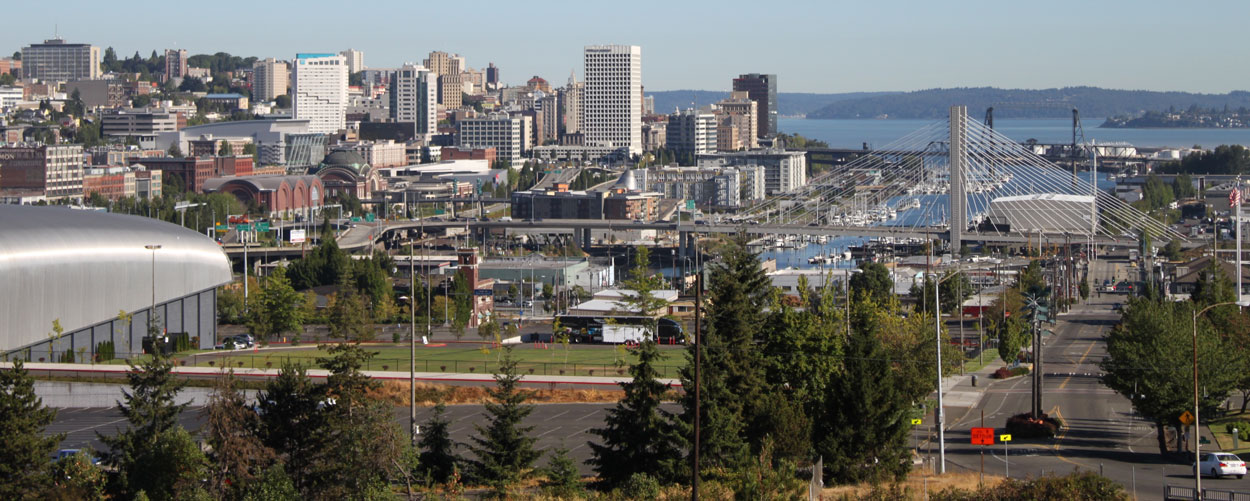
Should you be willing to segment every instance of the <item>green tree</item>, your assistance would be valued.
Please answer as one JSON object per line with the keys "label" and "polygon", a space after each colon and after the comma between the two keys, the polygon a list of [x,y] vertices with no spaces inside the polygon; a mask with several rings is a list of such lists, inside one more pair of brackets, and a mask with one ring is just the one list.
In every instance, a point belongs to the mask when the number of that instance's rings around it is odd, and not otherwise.
{"label": "green tree", "polygon": [[289,109],[291,106],[291,100],[289,96],[285,94],[276,96],[274,102],[276,107],[280,109]]}
{"label": "green tree", "polygon": [[333,338],[355,341],[369,341],[374,339],[376,335],[374,326],[368,316],[368,309],[363,297],[357,294],[353,287],[342,287],[338,294],[334,295],[329,308],[328,321],[329,334]]}
{"label": "green tree", "polygon": [[183,158],[184,155],[177,143],[171,145],[167,151],[168,156],[176,158]]}
{"label": "green tree", "polygon": [[[964,301],[973,294],[973,289],[966,275],[961,274],[955,278],[951,272],[942,278],[939,299],[943,314],[953,315],[957,313]],[[913,283],[908,294],[916,301],[915,312],[931,313],[934,307],[934,285],[931,277],[926,276],[922,283]]]}
{"label": "green tree", "polygon": [[780,459],[774,458],[772,440],[767,438],[759,454],[745,467],[731,473],[727,482],[735,495],[735,499],[768,500],[803,499],[806,495],[807,483],[799,478],[794,463],[784,458]]}
{"label": "green tree", "polygon": [[548,466],[545,470],[546,479],[542,484],[543,491],[550,496],[565,499],[579,499],[585,492],[576,465],[568,455],[568,450],[562,447],[549,452],[550,457]]}
{"label": "green tree", "polygon": [[637,361],[629,369],[632,381],[619,383],[625,394],[615,407],[609,409],[602,428],[594,429],[590,432],[600,437],[600,443],[587,442],[593,454],[589,462],[594,468],[602,485],[609,489],[619,487],[635,473],[646,473],[666,482],[679,481],[684,467],[682,446],[685,439],[669,423],[673,417],[659,408],[668,387],[658,380],[659,374],[654,364],[662,357],[655,341],[647,338],[637,352]]}
{"label": "green tree", "polygon": [[251,488],[252,484],[259,482],[259,477],[276,459],[276,452],[264,444],[259,436],[260,416],[248,405],[246,397],[239,391],[233,371],[227,371],[218,377],[208,404],[202,412],[207,418],[204,431],[206,441],[211,448],[208,458],[210,462],[208,492],[218,499],[238,499]]}
{"label": "green tree", "polygon": [[321,346],[330,356],[317,359],[318,364],[330,372],[325,384],[326,394],[334,400],[325,407],[326,425],[323,429],[325,450],[313,468],[316,473],[316,490],[320,497],[348,499],[387,491],[390,480],[407,474],[400,461],[406,455],[408,442],[399,429],[393,417],[391,405],[372,396],[369,392],[380,387],[380,383],[363,374],[361,370],[376,353],[365,350],[358,343]]}
{"label": "green tree", "polygon": [[247,501],[287,501],[300,499],[300,494],[296,489],[292,479],[286,472],[282,463],[274,463],[260,474],[259,479],[250,485],[242,500]]}
{"label": "green tree", "polygon": [[462,334],[465,328],[470,322],[473,312],[473,288],[474,284],[469,284],[468,279],[464,272],[460,271],[455,274],[453,279],[452,288],[454,312],[452,317],[451,328],[458,336]]}
{"label": "green tree", "polygon": [[455,452],[455,444],[451,439],[449,430],[450,422],[446,416],[446,405],[440,401],[434,408],[430,420],[425,423],[418,446],[421,450],[417,470],[417,478],[427,485],[436,484],[443,484],[449,481],[454,473],[459,470],[462,461]]}
{"label": "green tree", "polygon": [[861,295],[865,294],[880,304],[886,303],[893,295],[894,284],[886,267],[880,263],[865,261],[859,265],[861,272],[851,276],[848,286],[853,294]]}
{"label": "green tree", "polygon": [[115,436],[99,435],[100,440],[111,448],[105,459],[117,470],[116,479],[117,490],[120,495],[132,496],[141,491],[153,499],[168,499],[194,491],[206,474],[206,458],[183,427],[176,420],[188,404],[175,404],[177,394],[186,383],[177,380],[172,374],[173,364],[171,360],[158,354],[140,364],[132,364],[127,376],[130,390],[123,392],[123,401],[118,402],[119,409],[128,422],[128,427]]}
{"label": "green tree", "polygon": [[218,156],[234,156],[233,146],[227,141],[223,140],[217,153]]}
{"label": "green tree", "polygon": [[37,396],[34,389],[34,378],[23,366],[21,359],[14,361],[12,370],[0,371],[0,427],[0,497],[7,499],[35,499],[43,496],[50,483],[48,472],[48,458],[52,456],[65,434],[44,435],[45,428],[55,420],[56,411],[43,405],[42,399]]}
{"label": "green tree", "polygon": [[[769,390],[764,376],[765,364],[759,351],[752,348],[766,336],[764,311],[771,306],[770,295],[772,288],[760,265],[757,255],[748,251],[746,234],[738,234],[731,238],[729,244],[720,254],[720,260],[711,264],[711,274],[701,343],[691,345],[687,353],[687,366],[681,369],[680,375],[685,388],[695,387],[693,370],[695,350],[702,349],[701,399],[700,416],[702,431],[700,449],[702,474],[710,469],[738,467],[748,460],[751,446],[758,444],[767,421],[762,393]],[[682,398],[684,430],[689,433],[694,420],[695,404],[692,392],[686,392]]]}
{"label": "green tree", "polygon": [[474,425],[477,435],[471,438],[468,448],[476,458],[470,464],[473,478],[490,488],[495,497],[507,497],[518,484],[531,476],[534,461],[540,456],[540,452],[533,449],[535,438],[531,436],[533,426],[521,426],[522,421],[533,411],[533,406],[524,404],[529,393],[518,388],[520,377],[517,373],[512,345],[504,347],[503,357],[495,375],[496,387],[488,392],[492,401],[484,404],[488,422],[484,425]]}
{"label": "green tree", "polygon": [[269,381],[257,397],[257,406],[260,419],[260,436],[264,444],[275,451],[288,470],[292,484],[300,493],[313,494],[313,486],[317,476],[312,467],[317,460],[326,438],[320,431],[325,427],[325,416],[320,409],[325,396],[324,388],[307,377],[305,368],[301,365],[286,363],[282,367],[277,377]]}
{"label": "green tree", "polygon": [[830,381],[829,394],[825,399],[825,411],[821,418],[821,432],[815,439],[816,449],[824,459],[826,473],[838,482],[855,482],[873,478],[880,481],[900,479],[909,469],[907,438],[910,431],[911,400],[899,390],[898,377],[879,338],[880,328],[873,303],[859,301],[853,306],[861,320],[853,325],[851,336],[848,340],[842,373]]}
{"label": "green tree", "polygon": [[60,501],[102,501],[106,499],[107,475],[98,465],[94,464],[93,452],[88,449],[80,449],[79,452],[69,457],[60,459],[53,464],[51,475],[54,489],[47,493],[45,499]]}
{"label": "green tree", "polygon": [[305,298],[292,288],[286,276],[286,269],[280,266],[264,279],[259,290],[252,300],[247,316],[247,324],[252,333],[262,340],[272,339],[287,333],[297,333],[302,331],[304,322],[302,306]]}
{"label": "green tree", "polygon": [[[1194,405],[1192,364],[1194,336],[1193,316],[1200,304],[1145,298],[1130,298],[1119,323],[1106,337],[1107,355],[1101,363],[1104,384],[1128,398],[1139,413],[1155,423],[1160,454],[1167,454],[1166,426],[1179,426],[1179,416]],[[1239,366],[1240,351],[1214,327],[1210,319],[1204,316],[1197,322],[1198,376],[1204,388],[1201,399],[1202,416],[1207,416],[1220,405],[1237,385],[1241,376],[1227,368]],[[1222,307],[1235,310],[1235,306]]]}

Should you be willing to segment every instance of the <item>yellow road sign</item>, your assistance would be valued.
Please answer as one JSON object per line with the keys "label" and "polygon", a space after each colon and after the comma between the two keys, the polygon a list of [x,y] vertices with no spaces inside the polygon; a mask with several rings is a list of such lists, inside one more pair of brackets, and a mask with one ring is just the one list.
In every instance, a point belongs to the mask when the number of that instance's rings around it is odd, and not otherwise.
{"label": "yellow road sign", "polygon": [[1012,435],[1008,434],[1000,434],[998,439],[1002,442],[1008,442],[1012,440]]}
{"label": "yellow road sign", "polygon": [[911,422],[912,425],[921,425],[922,423],[922,419],[912,419]]}
{"label": "yellow road sign", "polygon": [[1195,420],[1193,415],[1190,412],[1186,411],[1180,415],[1179,420],[1182,424],[1187,425],[1187,426],[1193,424]]}

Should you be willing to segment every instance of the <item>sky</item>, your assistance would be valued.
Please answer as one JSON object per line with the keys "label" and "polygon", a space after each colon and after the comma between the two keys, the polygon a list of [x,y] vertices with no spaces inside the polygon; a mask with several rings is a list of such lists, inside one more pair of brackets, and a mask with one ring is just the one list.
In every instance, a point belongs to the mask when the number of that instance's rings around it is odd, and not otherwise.
{"label": "sky", "polygon": [[1235,0],[1188,2],[1098,0],[1029,2],[1013,0],[815,1],[564,0],[447,2],[378,0],[359,2],[315,0],[218,0],[206,3],[135,0],[124,2],[60,0],[53,9],[48,2],[16,2],[5,7],[5,28],[0,35],[0,55],[58,34],[68,41],[114,48],[121,57],[179,47],[193,53],[227,52],[236,55],[290,59],[298,52],[336,52],[350,48],[363,51],[367,67],[395,67],[407,61],[419,63],[432,49],[458,53],[475,69],[494,61],[506,84],[522,84],[534,74],[561,85],[574,70],[580,79],[582,47],[596,44],[641,45],[643,57],[643,82],[646,90],[728,90],[735,75],[752,72],[777,74],[779,92],[820,92],[905,91],[944,87],[1044,88],[1087,85],[1109,88],[1219,93],[1250,88],[1250,66],[1246,60],[1244,24],[1250,16],[1250,2]]}

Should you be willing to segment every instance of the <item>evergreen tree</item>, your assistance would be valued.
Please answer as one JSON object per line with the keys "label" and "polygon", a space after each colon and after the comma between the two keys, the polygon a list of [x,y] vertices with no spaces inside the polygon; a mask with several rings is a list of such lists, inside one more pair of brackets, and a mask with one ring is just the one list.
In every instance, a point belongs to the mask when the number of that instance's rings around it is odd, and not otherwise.
{"label": "evergreen tree", "polygon": [[505,347],[498,371],[495,375],[496,387],[489,391],[492,402],[486,403],[485,408],[489,421],[486,426],[475,425],[478,436],[474,437],[468,447],[477,459],[471,462],[473,478],[491,488],[493,496],[506,498],[517,484],[531,475],[533,463],[541,454],[532,448],[536,439],[530,435],[533,426],[521,426],[522,421],[533,411],[533,406],[523,404],[529,394],[517,387],[521,377],[516,372],[516,361],[512,352],[513,346]]}
{"label": "evergreen tree", "polygon": [[573,460],[568,457],[568,450],[562,447],[549,453],[550,457],[549,463],[546,469],[546,479],[542,485],[544,492],[552,497],[571,499],[579,499],[584,493],[580,475]]}
{"label": "evergreen tree", "polygon": [[630,367],[632,381],[620,383],[625,395],[614,408],[608,410],[604,427],[593,429],[592,433],[600,437],[602,444],[588,442],[593,454],[589,462],[593,466],[602,484],[609,489],[619,487],[634,473],[643,473],[666,482],[680,480],[684,464],[682,450],[683,437],[668,424],[673,417],[659,408],[667,386],[658,381],[659,374],[654,365],[662,356],[654,340],[648,339],[642,343],[637,353],[637,362]]}
{"label": "evergreen tree", "polygon": [[210,461],[210,472],[208,489],[217,499],[238,499],[275,460],[276,454],[272,449],[264,445],[259,435],[260,417],[255,411],[248,407],[246,398],[237,388],[233,371],[229,371],[218,378],[208,404],[203,413],[207,418],[205,429],[206,441],[211,446]]}
{"label": "evergreen tree", "polygon": [[242,500],[247,501],[288,501],[300,499],[299,493],[296,489],[291,478],[286,472],[282,463],[275,463],[264,471],[256,482],[250,485]]}
{"label": "evergreen tree", "polygon": [[[758,396],[769,388],[764,377],[765,364],[757,347],[765,336],[764,315],[772,288],[759,263],[758,256],[747,249],[748,238],[742,233],[731,238],[719,261],[712,264],[706,312],[703,320],[701,398],[701,468],[735,467],[747,460],[750,445],[758,445],[768,409],[761,407],[763,399]],[[688,432],[694,421],[694,391],[684,393],[682,419]],[[687,353],[688,365],[681,370],[683,387],[694,388],[693,364],[696,345],[692,344]]]}
{"label": "evergreen tree", "polygon": [[470,322],[473,311],[473,296],[475,284],[469,284],[466,276],[462,270],[454,275],[452,297],[454,308],[451,324],[452,329],[458,336],[463,334],[464,329]]}
{"label": "evergreen tree", "polygon": [[344,286],[334,297],[329,308],[328,325],[330,337],[353,341],[371,341],[375,336],[374,326],[368,315],[367,305],[363,297],[356,293],[354,287]]}
{"label": "evergreen tree", "polygon": [[131,370],[127,375],[130,391],[123,391],[123,401],[118,403],[119,409],[128,422],[128,428],[115,436],[99,436],[100,440],[111,448],[105,459],[117,469],[115,489],[120,496],[132,496],[143,490],[151,499],[169,499],[196,491],[206,472],[206,459],[194,441],[176,420],[188,404],[175,404],[177,394],[185,384],[175,379],[172,374],[173,362],[165,356],[157,355],[139,365],[131,363]]}
{"label": "evergreen tree", "polygon": [[871,478],[883,481],[901,478],[909,468],[907,441],[910,425],[911,401],[899,391],[896,376],[886,352],[879,341],[880,329],[872,318],[871,303],[860,302],[854,306],[865,321],[854,325],[847,345],[842,374],[831,381],[819,432],[814,437],[817,450],[823,456],[826,472],[837,482],[855,482]]}
{"label": "evergreen tree", "polygon": [[315,475],[311,470],[311,465],[316,460],[325,439],[320,431],[324,428],[325,415],[319,410],[324,397],[324,389],[307,377],[304,366],[297,364],[285,363],[277,377],[269,381],[257,397],[257,405],[260,417],[260,436],[264,444],[275,451],[286,468],[294,487],[301,493],[310,493]]}
{"label": "evergreen tree", "polygon": [[445,415],[446,407],[444,403],[440,402],[433,408],[434,414],[424,426],[424,431],[418,444],[421,450],[418,463],[417,476],[418,480],[423,481],[426,485],[446,483],[458,469],[462,461],[455,453],[455,445],[450,436],[449,426],[450,422]]}
{"label": "evergreen tree", "polygon": [[56,411],[43,405],[42,400],[34,392],[34,379],[23,366],[22,360],[15,360],[11,370],[0,371],[0,499],[33,499],[42,496],[49,485],[48,461],[65,434],[44,436],[43,432],[55,419]]}
{"label": "evergreen tree", "polygon": [[394,421],[390,405],[371,396],[369,392],[380,387],[380,383],[363,374],[360,369],[377,353],[364,350],[359,344],[341,344],[330,347],[322,346],[331,356],[317,359],[318,364],[330,371],[325,384],[325,393],[331,398],[325,407],[326,425],[322,430],[324,449],[312,469],[316,473],[315,490],[321,498],[355,498],[371,492],[385,492],[391,479],[407,473],[400,471],[400,459],[405,455],[408,443]]}

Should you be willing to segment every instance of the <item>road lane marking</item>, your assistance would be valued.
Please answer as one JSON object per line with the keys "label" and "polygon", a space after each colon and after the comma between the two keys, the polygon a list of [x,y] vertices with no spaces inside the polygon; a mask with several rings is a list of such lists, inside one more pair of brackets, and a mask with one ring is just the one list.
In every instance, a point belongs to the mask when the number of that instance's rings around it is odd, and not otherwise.
{"label": "road lane marking", "polygon": [[121,418],[115,420],[104,423],[89,426],[65,432],[63,432],[67,435],[81,432],[89,430],[96,428],[118,423],[128,420],[125,418]]}
{"label": "road lane marking", "polygon": [[[1081,357],[1078,361],[1076,365],[1082,365],[1090,352],[1094,346],[1098,342],[1092,341],[1089,346]],[[1067,385],[1072,377],[1070,374],[1060,385],[1058,388],[1063,390]]]}

